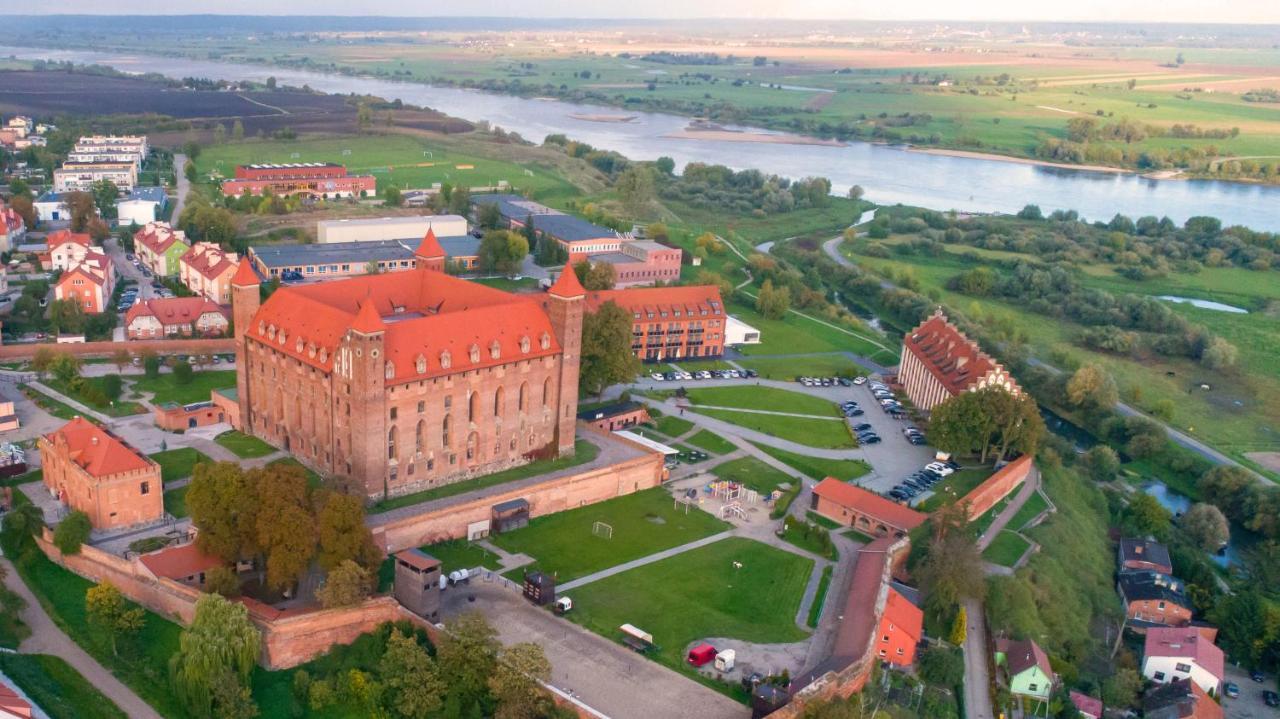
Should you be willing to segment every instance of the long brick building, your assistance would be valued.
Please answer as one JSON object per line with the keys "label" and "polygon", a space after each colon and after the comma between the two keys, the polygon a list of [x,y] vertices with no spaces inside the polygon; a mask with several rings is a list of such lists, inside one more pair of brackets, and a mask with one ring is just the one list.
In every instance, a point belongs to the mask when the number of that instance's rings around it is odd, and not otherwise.
{"label": "long brick building", "polygon": [[376,191],[376,179],[369,175],[350,175],[344,165],[333,163],[292,163],[288,164],[266,164],[237,166],[234,178],[222,182],[222,191],[226,196],[261,195],[268,192],[278,196],[301,194],[325,198],[354,197],[371,197]]}
{"label": "long brick building", "polygon": [[371,496],[397,494],[445,484],[519,465],[538,457],[570,455],[573,451],[584,291],[570,270],[543,296],[519,296],[445,275],[445,252],[428,237],[417,250],[415,270],[280,288],[259,306],[259,277],[243,262],[231,282],[238,367],[238,393],[244,430],[288,451],[316,470],[353,481]]}
{"label": "long brick building", "polygon": [[38,439],[37,445],[41,453],[44,485],[69,508],[86,512],[94,529],[112,529],[143,524],[161,519],[164,513],[160,466],[108,431],[80,417],[76,417],[59,429]]}
{"label": "long brick building", "polygon": [[976,390],[991,386],[1001,387],[1017,395],[1021,391],[1016,382],[1004,367],[984,352],[949,321],[940,309],[904,337],[898,380],[915,406],[921,410],[928,411],[950,398],[963,392]]}
{"label": "long brick building", "polygon": [[586,310],[593,313],[610,301],[632,315],[632,350],[642,361],[658,361],[682,358],[720,357],[724,352],[726,315],[718,286],[697,286],[622,289],[588,292],[586,299]]}

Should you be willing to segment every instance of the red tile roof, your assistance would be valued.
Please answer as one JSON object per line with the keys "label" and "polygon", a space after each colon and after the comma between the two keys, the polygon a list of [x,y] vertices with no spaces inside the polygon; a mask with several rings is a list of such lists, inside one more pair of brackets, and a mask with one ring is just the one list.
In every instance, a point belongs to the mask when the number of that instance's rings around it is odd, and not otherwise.
{"label": "red tile roof", "polygon": [[349,327],[353,330],[365,334],[369,334],[385,331],[386,325],[374,308],[374,304],[371,298],[366,298],[361,304],[354,320]]}
{"label": "red tile roof", "polygon": [[176,297],[172,298],[156,298],[137,302],[126,311],[125,326],[129,326],[137,317],[155,316],[164,326],[194,322],[206,313],[216,313],[229,320],[226,312],[217,304],[203,297]]}
{"label": "red tile roof", "polygon": [[1103,702],[1099,699],[1093,697],[1074,690],[1070,690],[1069,695],[1070,699],[1077,710],[1090,716],[1095,719],[1099,719],[1103,713]]}
{"label": "red tile roof", "polygon": [[921,609],[913,604],[906,597],[890,587],[882,620],[892,623],[897,630],[902,631],[918,643],[923,635],[923,613]]}
{"label": "red tile roof", "polygon": [[233,259],[234,254],[219,249],[194,247],[180,258],[180,262],[187,264],[190,269],[211,280],[218,278],[228,271],[237,269],[237,262]]}
{"label": "red tile roof", "polygon": [[160,222],[152,222],[139,229],[134,236],[135,243],[141,244],[155,254],[164,254],[171,246],[180,241],[186,244],[185,232],[174,231],[168,223]]}
{"label": "red tile roof", "polygon": [[872,492],[831,477],[827,477],[812,489],[814,494],[842,506],[877,519],[887,525],[908,531],[927,521],[927,516],[910,508],[884,498]]}
{"label": "red tile roof", "polygon": [[116,436],[81,417],[75,417],[61,428],[45,436],[46,440],[56,445],[64,441],[68,448],[71,461],[84,469],[91,476],[102,477],[123,472],[144,469],[155,466],[154,462],[139,453]]}
{"label": "red tile roof", "polygon": [[585,290],[576,275],[576,272],[568,261],[556,281],[549,289],[549,294],[559,297],[568,298],[582,297],[585,293]]}
{"label": "red tile roof", "polygon": [[88,247],[92,246],[91,236],[86,233],[74,233],[65,229],[61,229],[48,234],[46,238],[46,245],[51,250],[62,244],[69,242]]}
{"label": "red tile roof", "polygon": [[709,316],[724,316],[724,310],[718,286],[712,285],[634,288],[587,292],[586,311],[594,311],[610,300],[629,312],[646,314],[651,311],[658,315],[664,312],[672,313],[678,309],[686,316],[698,315],[705,308]]}
{"label": "red tile roof", "polygon": [[1196,627],[1148,627],[1144,643],[1144,657],[1170,657],[1188,659],[1193,661],[1221,681],[1224,676],[1224,653]]}
{"label": "red tile roof", "polygon": [[193,541],[186,544],[167,548],[140,556],[140,560],[155,576],[178,580],[195,575],[226,564],[220,558],[202,552]]}
{"label": "red tile roof", "polygon": [[31,704],[18,695],[16,691],[4,683],[0,683],[0,716],[11,716],[26,719],[34,716]]}
{"label": "red tile roof", "polygon": [[438,241],[432,228],[429,227],[427,232],[422,241],[414,252],[415,257],[423,259],[436,259],[443,258],[447,255],[445,251]]}
{"label": "red tile roof", "polygon": [[252,267],[253,263],[246,261],[240,262],[236,272],[231,281],[231,286],[246,287],[260,285],[261,281],[259,277]]}
{"label": "red tile roof", "polygon": [[957,394],[966,390],[973,384],[993,370],[1002,366],[981,350],[979,346],[948,321],[940,309],[904,337],[904,347],[918,357],[931,374],[935,376],[950,393]]}
{"label": "red tile roof", "polygon": [[[385,274],[367,275],[320,283],[280,288],[265,301],[246,330],[248,336],[306,364],[328,372],[332,368],[335,351],[366,302],[385,327],[384,343],[385,357],[394,367],[389,383],[418,380],[491,367],[509,362],[559,354],[560,348],[545,310],[529,299],[430,270],[422,269]],[[418,358],[425,362],[425,372],[417,372]],[[447,352],[450,365],[445,368],[442,361]],[[491,354],[496,342],[497,358]],[[478,359],[471,361],[473,348]]]}
{"label": "red tile roof", "polygon": [[832,657],[848,662],[862,658],[879,626],[876,609],[880,592],[888,585],[883,581],[887,564],[890,559],[889,548],[896,542],[892,538],[884,537],[873,541],[859,549],[849,584],[846,603],[842,613],[844,618],[838,626],[831,653]]}
{"label": "red tile roof", "polygon": [[998,638],[995,643],[996,651],[1005,653],[1009,676],[1016,676],[1033,667],[1039,667],[1044,674],[1052,679],[1055,675],[1048,658],[1038,644],[1031,640],[1013,640],[1005,638]]}

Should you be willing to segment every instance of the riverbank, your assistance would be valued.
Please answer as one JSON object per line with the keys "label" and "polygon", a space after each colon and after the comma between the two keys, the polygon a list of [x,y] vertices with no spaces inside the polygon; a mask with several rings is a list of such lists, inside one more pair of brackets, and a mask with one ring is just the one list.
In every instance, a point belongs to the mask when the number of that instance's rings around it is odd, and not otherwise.
{"label": "riverbank", "polygon": [[687,128],[682,130],[665,133],[661,137],[665,139],[677,139],[730,142],[801,145],[840,147],[848,143],[837,140],[785,133],[774,133],[739,131],[716,129],[699,129]]}
{"label": "riverbank", "polygon": [[972,151],[951,149],[908,146],[908,151],[926,154],[953,157],[998,161],[1088,172],[1100,172],[1116,174],[1134,174],[1133,170],[1110,166],[1060,163],[1036,159]]}
{"label": "riverbank", "polygon": [[567,116],[574,119],[592,122],[611,123],[627,123],[632,122],[637,119],[636,115],[589,114],[586,113],[571,113]]}

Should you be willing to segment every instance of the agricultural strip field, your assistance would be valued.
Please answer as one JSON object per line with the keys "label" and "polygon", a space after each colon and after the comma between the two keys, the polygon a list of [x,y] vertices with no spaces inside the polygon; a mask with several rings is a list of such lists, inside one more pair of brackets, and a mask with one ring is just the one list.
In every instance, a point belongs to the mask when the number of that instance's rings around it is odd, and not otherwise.
{"label": "agricultural strip field", "polygon": [[[661,488],[654,488],[588,506],[534,518],[527,527],[491,537],[493,544],[511,553],[524,553],[536,559],[536,565],[516,571],[538,570],[555,575],[560,583],[726,530],[731,526],[696,508],[678,507],[669,493]],[[612,537],[602,536],[594,530],[597,522],[603,522],[612,528]]]}

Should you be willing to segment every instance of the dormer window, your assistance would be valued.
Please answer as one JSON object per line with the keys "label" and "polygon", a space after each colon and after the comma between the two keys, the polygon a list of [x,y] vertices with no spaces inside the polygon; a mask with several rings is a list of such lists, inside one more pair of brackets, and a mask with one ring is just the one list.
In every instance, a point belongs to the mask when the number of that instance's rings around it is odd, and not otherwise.
{"label": "dormer window", "polygon": [[425,356],[419,354],[415,361],[415,369],[418,374],[422,374],[426,372],[427,366],[427,362]]}
{"label": "dormer window", "polygon": [[545,350],[550,348],[551,341],[549,333],[544,332],[540,339],[540,345],[541,349]]}
{"label": "dormer window", "polygon": [[326,348],[320,348],[318,352],[318,357],[320,362],[322,363],[326,362],[328,358],[328,353]]}
{"label": "dormer window", "polygon": [[309,357],[315,359],[317,352],[317,348],[314,343],[307,343],[307,352]]}
{"label": "dormer window", "polygon": [[258,332],[260,335],[265,334],[266,330],[266,326],[264,322],[260,321],[258,325]]}
{"label": "dormer window", "polygon": [[304,343],[301,337],[298,337],[295,343],[295,351],[299,353],[303,351],[304,347]]}
{"label": "dormer window", "polygon": [[470,362],[474,364],[480,362],[480,349],[477,344],[472,344],[469,349],[469,356]]}
{"label": "dormer window", "polygon": [[528,353],[530,350],[531,344],[530,340],[528,336],[522,336],[520,339],[520,351],[523,353]]}
{"label": "dormer window", "polygon": [[440,364],[443,369],[449,369],[451,366],[451,353],[447,350],[441,352],[440,357]]}
{"label": "dormer window", "polygon": [[395,376],[395,371],[393,362],[388,361],[385,365],[385,378],[389,380]]}
{"label": "dormer window", "polygon": [[277,340],[280,345],[284,345],[287,339],[287,333],[282,327],[278,333]]}
{"label": "dormer window", "polygon": [[276,335],[276,329],[273,323],[267,327],[267,335],[269,339],[274,339]]}
{"label": "dormer window", "polygon": [[493,359],[499,359],[501,352],[500,344],[496,339],[490,344],[489,351],[490,357]]}

